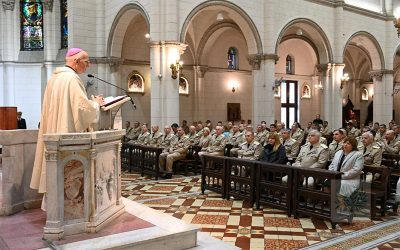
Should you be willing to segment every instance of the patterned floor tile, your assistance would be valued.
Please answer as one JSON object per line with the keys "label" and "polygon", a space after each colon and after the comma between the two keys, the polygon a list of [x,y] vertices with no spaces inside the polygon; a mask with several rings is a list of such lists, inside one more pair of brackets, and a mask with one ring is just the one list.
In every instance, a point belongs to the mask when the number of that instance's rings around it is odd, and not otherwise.
{"label": "patterned floor tile", "polygon": [[[243,249],[297,249],[342,235],[348,232],[353,232],[381,222],[381,220],[372,221],[365,218],[354,218],[353,224],[339,223],[336,229],[332,229],[331,224],[327,221],[305,218],[296,219],[287,216],[284,211],[267,207],[256,210],[250,202],[237,199],[224,200],[220,194],[208,191],[204,195],[200,191],[201,178],[197,176],[189,177],[178,176],[174,179],[154,181],[139,175],[124,173],[122,195],[131,199],[140,202],[147,206],[185,221],[200,226],[202,231],[207,233],[216,238],[221,239],[227,243],[237,246]],[[378,247],[377,249],[395,249],[399,247],[400,239]]]}

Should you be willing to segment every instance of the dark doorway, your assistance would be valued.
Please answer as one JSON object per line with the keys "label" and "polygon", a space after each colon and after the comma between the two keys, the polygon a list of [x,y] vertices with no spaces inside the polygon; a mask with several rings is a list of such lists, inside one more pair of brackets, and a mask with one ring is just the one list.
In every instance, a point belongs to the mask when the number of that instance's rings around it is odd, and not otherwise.
{"label": "dark doorway", "polygon": [[241,114],[240,103],[227,103],[227,115],[228,121],[240,121],[241,119]]}

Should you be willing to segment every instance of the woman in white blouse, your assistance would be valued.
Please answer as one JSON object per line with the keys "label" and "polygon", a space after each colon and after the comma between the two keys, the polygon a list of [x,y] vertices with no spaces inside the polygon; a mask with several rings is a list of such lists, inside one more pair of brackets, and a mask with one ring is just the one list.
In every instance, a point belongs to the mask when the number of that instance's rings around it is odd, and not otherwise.
{"label": "woman in white blouse", "polygon": [[340,191],[339,193],[344,196],[350,196],[360,185],[360,176],[363,168],[364,162],[363,154],[357,150],[357,141],[354,137],[349,137],[344,140],[343,145],[343,149],[336,152],[332,161],[329,167],[329,170],[342,172],[342,178]]}

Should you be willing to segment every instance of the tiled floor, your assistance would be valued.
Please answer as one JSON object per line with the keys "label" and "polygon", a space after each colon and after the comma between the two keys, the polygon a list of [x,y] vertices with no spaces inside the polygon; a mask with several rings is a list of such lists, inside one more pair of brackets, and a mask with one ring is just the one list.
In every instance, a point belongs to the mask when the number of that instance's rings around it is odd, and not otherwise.
{"label": "tiled floor", "polygon": [[[207,232],[212,236],[243,249],[297,249],[347,233],[379,223],[382,220],[372,221],[367,218],[355,218],[353,224],[341,223],[333,230],[329,222],[307,218],[296,219],[289,217],[282,211],[276,209],[266,208],[258,210],[254,208],[247,202],[240,200],[223,200],[219,194],[208,191],[203,195],[200,189],[200,176],[187,177],[174,175],[174,179],[154,181],[132,174],[125,173],[122,179],[123,190],[122,195],[128,198],[142,203],[152,208],[199,226],[203,232]],[[399,240],[377,247],[377,249],[396,249],[399,244]]]}

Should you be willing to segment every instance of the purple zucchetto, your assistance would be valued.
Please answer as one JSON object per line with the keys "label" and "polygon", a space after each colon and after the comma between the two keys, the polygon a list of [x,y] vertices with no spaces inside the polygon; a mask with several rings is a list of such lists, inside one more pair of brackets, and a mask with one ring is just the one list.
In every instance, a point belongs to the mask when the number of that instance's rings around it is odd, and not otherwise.
{"label": "purple zucchetto", "polygon": [[82,51],[84,51],[80,48],[72,48],[68,50],[66,54],[66,57],[70,57],[75,55]]}

